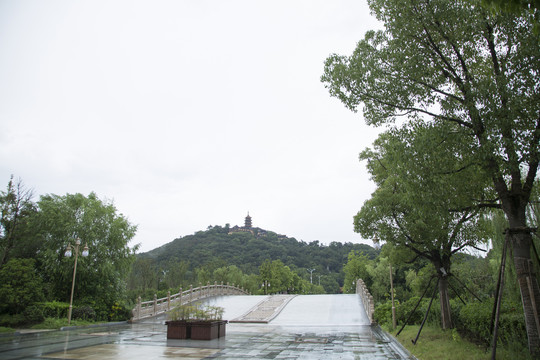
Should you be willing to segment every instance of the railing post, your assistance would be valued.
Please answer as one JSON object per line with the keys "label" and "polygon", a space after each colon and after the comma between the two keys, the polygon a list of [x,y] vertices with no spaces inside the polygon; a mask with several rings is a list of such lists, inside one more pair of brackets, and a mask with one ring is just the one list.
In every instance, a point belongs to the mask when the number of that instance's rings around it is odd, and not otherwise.
{"label": "railing post", "polygon": [[139,320],[141,317],[141,310],[142,306],[141,304],[142,300],[140,296],[139,295],[137,302],[137,315],[135,317],[136,320]]}
{"label": "railing post", "polygon": [[170,311],[171,300],[171,296],[170,291],[169,289],[167,296],[167,311]]}
{"label": "railing post", "polygon": [[154,313],[152,314],[156,315],[157,313],[157,294],[154,294],[154,304],[153,302],[154,308]]}
{"label": "railing post", "polygon": [[179,304],[180,306],[183,305],[182,300],[182,287],[180,287],[179,292]]}
{"label": "railing post", "polygon": [[193,285],[190,285],[190,303],[194,302],[193,301]]}

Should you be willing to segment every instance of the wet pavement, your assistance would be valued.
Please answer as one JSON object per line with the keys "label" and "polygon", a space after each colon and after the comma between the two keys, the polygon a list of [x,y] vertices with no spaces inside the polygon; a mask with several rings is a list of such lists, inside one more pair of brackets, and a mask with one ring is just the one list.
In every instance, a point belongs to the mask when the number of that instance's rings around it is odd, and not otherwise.
{"label": "wet pavement", "polygon": [[[176,358],[181,359],[414,359],[401,345],[377,326],[368,325],[357,295],[313,295],[294,297],[270,323],[231,323],[227,325],[227,336],[209,341],[183,340],[167,340],[163,316],[135,324],[125,324],[6,336],[0,336],[0,359],[134,359]],[[232,319],[257,309],[257,305],[267,300],[267,296],[229,296],[211,299],[210,303],[225,307],[224,319]]]}

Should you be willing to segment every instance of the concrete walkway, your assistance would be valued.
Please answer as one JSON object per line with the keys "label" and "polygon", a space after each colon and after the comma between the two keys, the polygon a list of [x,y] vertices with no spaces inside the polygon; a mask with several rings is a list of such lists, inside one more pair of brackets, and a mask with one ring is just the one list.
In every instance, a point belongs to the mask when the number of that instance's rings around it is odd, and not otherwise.
{"label": "concrete walkway", "polygon": [[[359,301],[356,295],[327,295],[323,296],[299,296],[292,299],[276,318],[267,324],[232,323],[227,325],[227,336],[209,341],[179,340],[167,340],[164,318],[155,318],[145,322],[104,327],[82,328],[77,329],[0,337],[0,359],[77,359],[86,360],[109,359],[193,359],[378,359],[413,359],[403,347],[377,326],[361,325],[363,316],[356,314],[342,315],[355,310]],[[231,296],[213,299],[213,304],[222,304],[225,308],[225,318],[237,318],[268,297],[246,296]]]}

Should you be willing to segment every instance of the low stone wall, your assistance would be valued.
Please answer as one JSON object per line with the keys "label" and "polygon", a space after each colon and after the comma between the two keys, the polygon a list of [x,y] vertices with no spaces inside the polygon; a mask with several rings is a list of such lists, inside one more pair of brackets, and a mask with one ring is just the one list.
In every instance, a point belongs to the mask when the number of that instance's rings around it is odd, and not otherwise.
{"label": "low stone wall", "polygon": [[370,293],[362,279],[358,279],[356,283],[356,293],[360,295],[363,303],[364,308],[369,319],[372,325],[374,323],[373,319],[374,307],[374,302],[373,297]]}

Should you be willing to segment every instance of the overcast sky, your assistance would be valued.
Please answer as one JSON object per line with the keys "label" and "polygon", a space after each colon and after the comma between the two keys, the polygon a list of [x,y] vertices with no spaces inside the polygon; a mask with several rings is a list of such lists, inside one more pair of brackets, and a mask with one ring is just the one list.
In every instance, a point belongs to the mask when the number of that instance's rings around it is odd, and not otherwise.
{"label": "overcast sky", "polygon": [[381,27],[370,14],[365,0],[294,1],[215,0],[133,1],[46,1],[0,0],[0,189],[5,190],[11,173],[38,195],[94,192],[102,199],[111,199],[120,212],[139,228],[131,245],[141,243],[140,252],[148,251],[178,238],[215,225],[242,225],[248,210],[255,226],[309,242],[372,242],[353,232],[353,217],[374,189],[364,164],[358,161],[358,153],[372,144],[380,130],[365,126],[361,113],[353,114],[327,92],[320,80],[325,58],[332,53],[350,54],[367,30]]}

